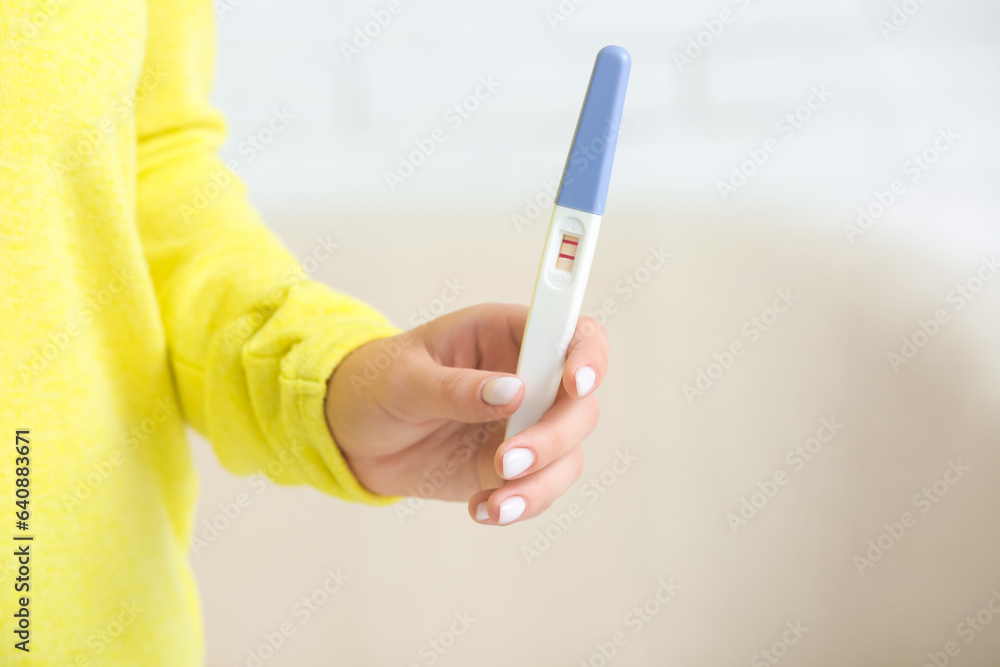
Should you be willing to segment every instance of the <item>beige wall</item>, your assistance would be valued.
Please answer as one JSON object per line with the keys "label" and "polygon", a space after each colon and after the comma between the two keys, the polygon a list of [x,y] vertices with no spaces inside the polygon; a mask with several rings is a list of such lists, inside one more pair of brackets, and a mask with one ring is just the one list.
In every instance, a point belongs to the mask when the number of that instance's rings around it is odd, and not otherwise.
{"label": "beige wall", "polygon": [[[543,517],[502,530],[473,525],[463,507],[431,503],[402,522],[394,510],[350,506],[306,489],[255,488],[222,472],[204,441],[193,442],[204,481],[198,526],[244,491],[254,500],[208,550],[192,557],[202,585],[210,664],[245,665],[265,636],[289,622],[295,632],[264,665],[431,665],[428,644],[466,612],[475,620],[434,665],[601,665],[595,645],[625,634],[611,665],[763,665],[759,652],[782,640],[788,622],[810,628],[779,662],[782,666],[919,667],[955,640],[954,667],[996,667],[1000,653],[1000,619],[970,637],[958,625],[984,607],[1000,584],[1000,347],[1000,282],[994,281],[960,311],[947,295],[999,247],[1000,89],[990,83],[1000,52],[995,33],[998,5],[991,0],[928,2],[897,31],[883,35],[878,26],[902,0],[671,2],[601,0],[409,3],[357,57],[345,59],[339,48],[387,2],[257,1],[222,4],[216,101],[229,117],[232,137],[222,154],[237,161],[255,202],[299,257],[309,257],[318,238],[329,234],[342,246],[313,276],[375,304],[402,327],[456,278],[464,287],[452,308],[490,301],[528,302],[544,231],[545,212],[519,234],[511,221],[559,175],[593,55],[608,42],[628,47],[634,62],[606,220],[585,309],[613,300],[611,369],[600,394],[602,422],[588,442],[585,477]],[[502,84],[399,189],[389,190],[383,174],[443,120],[443,111],[472,92],[483,75]],[[896,179],[908,179],[904,164],[950,126],[960,139],[853,245],[841,229]],[[940,308],[951,318],[910,363],[893,372],[885,356]],[[723,201],[717,185],[770,136],[781,148],[735,195]],[[689,404],[681,389],[736,340],[747,348],[706,394]],[[690,67],[680,70],[672,58],[726,7],[738,16]],[[908,510],[916,522],[862,577],[852,559]],[[735,535],[726,517],[781,469],[788,481]],[[971,469],[924,515],[912,499],[959,460]],[[674,256],[629,298],[614,285],[645,262],[650,244]],[[293,607],[337,568],[350,579],[308,620]],[[786,288],[799,298],[757,341],[741,331]],[[808,463],[785,460],[832,416],[844,426]],[[833,93],[792,136],[777,123],[804,104],[814,86]],[[578,516],[537,560],[523,554],[576,503]],[[636,605],[655,607],[661,579],[681,589],[648,623],[628,616]],[[267,126],[276,108],[295,118],[259,152],[245,149]],[[603,494],[594,485],[624,452],[637,459]],[[566,21],[550,24],[545,12],[575,7]]]}
{"label": "beige wall", "polygon": [[[592,653],[622,632],[612,665],[754,665],[757,652],[782,640],[788,622],[808,628],[780,665],[920,666],[952,640],[961,649],[950,665],[994,667],[1000,654],[1000,615],[969,643],[956,627],[1000,590],[1000,346],[1000,278],[960,309],[947,295],[994,253],[930,247],[909,240],[905,219],[878,224],[850,244],[838,218],[777,206],[719,214],[652,201],[647,207],[609,207],[584,310],[614,299],[617,310],[607,321],[612,347],[611,370],[601,391],[602,423],[585,445],[588,464],[582,480],[540,518],[503,529],[475,525],[462,505],[429,503],[402,521],[396,510],[352,506],[307,489],[253,486],[222,471],[203,440],[193,442],[203,481],[197,531],[244,491],[253,501],[193,562],[202,587],[210,665],[250,665],[247,654],[285,623],[295,631],[263,665],[431,665],[430,640],[451,644],[451,629],[464,631],[433,665],[603,665]],[[311,254],[318,236],[330,234],[341,247],[313,276],[362,297],[404,326],[417,308],[430,305],[451,278],[465,286],[452,308],[486,301],[528,301],[545,226],[541,221],[516,234],[502,201],[481,201],[476,207],[426,210],[414,216],[375,202],[368,211],[270,211],[271,222],[301,258]],[[940,308],[951,318],[910,362],[893,372],[885,356]],[[746,349],[704,395],[689,403],[681,389],[735,340]],[[788,481],[735,535],[726,517],[780,469]],[[853,559],[906,511],[916,523],[862,575]],[[644,264],[651,244],[673,255],[634,295],[616,292],[615,283]],[[776,290],[790,290],[798,299],[756,342],[742,328],[774,302]],[[786,452],[807,442],[830,417],[844,425],[811,460],[795,463]],[[925,514],[912,497],[946,476],[951,460],[969,468]],[[349,577],[308,619],[296,601],[320,592],[331,569]],[[538,530],[558,537],[529,563],[524,549],[539,544]],[[655,601],[662,582],[679,587],[666,605]],[[575,502],[578,516],[563,531],[559,523]],[[643,622],[631,609],[645,604],[656,613]],[[602,493],[590,479],[613,481]]]}

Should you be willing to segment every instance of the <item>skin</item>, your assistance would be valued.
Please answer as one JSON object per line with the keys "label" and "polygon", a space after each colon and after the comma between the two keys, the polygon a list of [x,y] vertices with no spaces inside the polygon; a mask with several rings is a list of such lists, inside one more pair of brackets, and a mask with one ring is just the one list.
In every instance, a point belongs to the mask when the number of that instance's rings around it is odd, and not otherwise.
{"label": "skin", "polygon": [[[497,377],[514,376],[528,309],[520,305],[484,304],[451,313],[398,336],[369,342],[353,351],[340,363],[328,382],[326,416],[334,438],[361,484],[375,493],[397,496],[416,495],[415,490],[432,478],[435,482],[432,498],[455,501],[468,500],[469,515],[475,519],[478,504],[486,500],[489,518],[479,523],[498,525],[501,502],[512,496],[523,496],[527,507],[518,521],[538,516],[579,478],[583,468],[582,440],[595,428],[600,413],[594,393],[606,373],[609,351],[606,331],[593,318],[581,318],[568,349],[562,384],[554,405],[538,423],[504,442],[505,419],[515,411],[524,395],[523,385],[507,405],[492,406],[483,399],[483,385]],[[502,477],[502,454],[514,447],[528,448],[535,453],[535,464],[509,481]],[[594,386],[582,397],[577,394],[575,372],[588,365],[597,373]],[[379,356],[383,370],[371,377]],[[386,353],[394,359],[385,365]]]}

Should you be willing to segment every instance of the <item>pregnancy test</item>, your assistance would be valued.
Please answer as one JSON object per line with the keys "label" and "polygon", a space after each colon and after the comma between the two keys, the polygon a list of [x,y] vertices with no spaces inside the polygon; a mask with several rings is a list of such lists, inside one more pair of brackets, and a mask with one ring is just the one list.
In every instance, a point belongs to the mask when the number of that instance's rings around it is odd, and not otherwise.
{"label": "pregnancy test", "polygon": [[587,284],[606,201],[630,68],[631,58],[626,50],[617,46],[607,46],[598,53],[561,181],[547,235],[522,342],[516,374],[524,381],[525,391],[523,401],[508,421],[506,433],[507,439],[535,424],[554,403],[561,382],[567,349],[575,330]]}

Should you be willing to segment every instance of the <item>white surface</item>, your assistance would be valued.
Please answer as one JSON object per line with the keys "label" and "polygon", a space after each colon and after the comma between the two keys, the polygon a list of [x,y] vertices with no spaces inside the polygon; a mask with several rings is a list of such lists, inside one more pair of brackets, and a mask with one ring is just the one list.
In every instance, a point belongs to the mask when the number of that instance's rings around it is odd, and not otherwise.
{"label": "white surface", "polygon": [[[633,54],[633,68],[609,201],[610,208],[658,197],[703,202],[722,209],[781,200],[819,206],[832,217],[848,219],[901,172],[902,163],[929,144],[939,127],[953,126],[962,140],[890,211],[890,220],[906,219],[911,231],[939,241],[971,243],[998,239],[996,185],[1000,177],[1000,87],[993,84],[1000,69],[1000,5],[989,0],[927,0],[907,24],[884,40],[876,22],[890,16],[895,0],[848,0],[815,4],[788,0],[755,0],[743,11],[736,2],[585,1],[553,31],[544,14],[559,2],[420,3],[402,0],[402,10],[360,54],[347,62],[340,49],[385,1],[333,3],[316,0],[243,0],[221,18],[217,101],[230,116],[233,140],[227,156],[238,157],[237,145],[263,128],[275,108],[286,108],[297,117],[285,132],[244,166],[253,197],[269,210],[284,210],[293,202],[329,211],[346,198],[419,199],[434,207],[457,198],[499,197],[510,214],[517,212],[561,171],[595,53],[609,42],[623,45]],[[782,139],[780,152],[727,205],[717,196],[715,184],[768,136]],[[671,57],[726,7],[737,17],[694,64],[680,73]],[[445,142],[393,193],[383,175],[437,127],[445,132]],[[794,136],[785,140],[774,126],[806,100],[813,86],[826,86],[834,95]],[[443,119],[448,109],[476,91],[479,78],[492,76],[500,85],[458,128]]]}

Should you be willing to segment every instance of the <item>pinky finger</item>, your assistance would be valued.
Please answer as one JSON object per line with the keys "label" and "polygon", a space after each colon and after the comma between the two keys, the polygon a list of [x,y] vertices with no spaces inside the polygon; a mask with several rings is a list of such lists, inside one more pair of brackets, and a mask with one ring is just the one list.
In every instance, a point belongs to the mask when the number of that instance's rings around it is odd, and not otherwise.
{"label": "pinky finger", "polygon": [[584,461],[583,450],[579,445],[563,457],[535,473],[509,482],[499,488],[485,490],[473,495],[468,504],[469,515],[479,523],[487,525],[505,525],[537,516],[545,511],[553,501],[567,491],[582,474]]}

